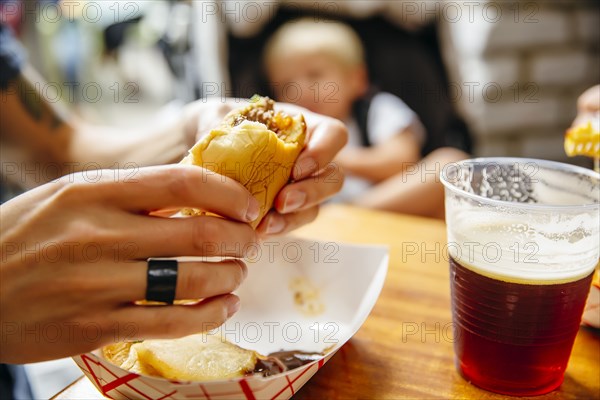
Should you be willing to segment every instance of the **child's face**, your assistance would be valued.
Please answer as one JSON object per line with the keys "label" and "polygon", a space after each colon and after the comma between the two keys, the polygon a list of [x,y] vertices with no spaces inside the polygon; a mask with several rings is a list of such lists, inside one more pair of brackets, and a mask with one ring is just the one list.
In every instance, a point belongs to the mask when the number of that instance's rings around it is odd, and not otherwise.
{"label": "child's face", "polygon": [[365,93],[367,85],[366,78],[366,72],[364,66],[348,67],[332,56],[323,54],[313,55],[296,55],[275,60],[269,66],[270,81],[277,100],[297,104],[312,111],[343,120],[347,119],[351,115],[352,103]]}

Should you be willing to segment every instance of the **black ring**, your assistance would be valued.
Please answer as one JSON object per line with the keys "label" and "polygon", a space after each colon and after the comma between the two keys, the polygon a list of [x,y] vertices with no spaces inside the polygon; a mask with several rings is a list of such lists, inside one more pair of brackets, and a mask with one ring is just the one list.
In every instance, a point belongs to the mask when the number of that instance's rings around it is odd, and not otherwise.
{"label": "black ring", "polygon": [[151,301],[163,302],[172,304],[175,298],[176,286],[177,282],[178,264],[177,260],[173,259],[149,258],[147,261],[148,266],[147,271],[147,279],[146,300]]}

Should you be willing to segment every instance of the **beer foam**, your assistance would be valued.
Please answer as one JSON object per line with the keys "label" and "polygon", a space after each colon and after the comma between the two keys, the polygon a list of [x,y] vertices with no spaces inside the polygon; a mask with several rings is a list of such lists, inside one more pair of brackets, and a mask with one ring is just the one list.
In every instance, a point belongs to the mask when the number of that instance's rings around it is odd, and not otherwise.
{"label": "beer foam", "polygon": [[462,265],[482,274],[498,279],[528,283],[547,284],[574,281],[590,274],[599,261],[600,225],[600,203],[599,174],[581,168],[548,161],[511,158],[489,158],[461,161],[441,176],[446,189],[446,219],[448,226],[448,249],[451,256]]}
{"label": "beer foam", "polygon": [[518,216],[504,214],[500,212],[470,208],[459,210],[454,207],[451,226],[448,231],[449,254],[460,264],[481,274],[497,279],[511,282],[541,284],[551,284],[568,282],[580,279],[590,274],[598,263],[600,242],[598,213],[595,218],[585,213],[578,215],[566,216],[555,212],[542,219],[526,214]]}

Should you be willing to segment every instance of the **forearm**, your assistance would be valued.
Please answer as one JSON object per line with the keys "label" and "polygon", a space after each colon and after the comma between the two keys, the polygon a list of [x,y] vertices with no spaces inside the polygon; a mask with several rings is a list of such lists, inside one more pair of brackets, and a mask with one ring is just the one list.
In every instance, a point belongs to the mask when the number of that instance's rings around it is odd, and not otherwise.
{"label": "forearm", "polygon": [[48,86],[34,70],[26,66],[18,77],[0,95],[1,114],[0,123],[0,138],[4,163],[9,162],[13,165],[5,167],[12,174],[6,178],[25,188],[31,188],[72,172],[97,168],[121,168],[169,163],[178,161],[194,141],[194,132],[186,132],[184,118],[190,117],[183,112],[167,120],[162,120],[148,129],[128,130],[105,126],[94,126],[79,120],[60,103],[52,100],[47,90],[40,89]]}
{"label": "forearm", "polygon": [[0,121],[0,137],[3,141],[29,155],[40,163],[51,163],[62,164],[69,161],[69,149],[74,130],[73,125],[68,122],[69,118],[60,105],[47,99],[47,93],[40,90],[41,84],[41,79],[30,67],[25,67],[22,74],[16,79],[9,83],[7,90],[1,93],[2,117]]}
{"label": "forearm", "polygon": [[94,166],[100,168],[126,168],[173,163],[179,161],[189,147],[184,130],[183,116],[175,116],[167,121],[161,121],[151,128],[142,130],[127,130],[106,126],[98,126],[81,123],[76,124],[76,133],[72,139],[70,155],[70,160],[76,165],[76,169],[88,169]]}
{"label": "forearm", "polygon": [[339,155],[337,160],[342,168],[348,173],[368,180],[377,183],[389,178],[402,172],[409,166],[419,161],[420,155],[418,146],[415,142],[402,140],[367,148],[350,148],[346,149]]}

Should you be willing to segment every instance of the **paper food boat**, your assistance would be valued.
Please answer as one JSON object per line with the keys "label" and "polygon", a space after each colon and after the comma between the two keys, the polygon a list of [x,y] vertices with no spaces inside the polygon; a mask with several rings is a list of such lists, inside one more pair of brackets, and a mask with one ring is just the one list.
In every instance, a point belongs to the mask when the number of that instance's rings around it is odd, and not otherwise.
{"label": "paper food boat", "polygon": [[[308,381],[363,324],[377,300],[387,274],[388,252],[385,247],[352,245],[333,242],[312,241],[290,237],[264,242],[255,261],[248,263],[249,271],[247,279],[237,293],[243,303],[240,311],[222,327],[221,332],[230,342],[265,355],[280,350],[297,350],[313,352],[326,352],[323,357],[301,367],[269,377],[256,375],[226,380],[202,382],[177,382],[159,378],[138,375],[109,363],[96,352],[78,355],[73,359],[102,394],[115,399],[288,399]],[[299,283],[313,285],[320,293],[316,301],[323,306],[318,315],[312,315],[295,304],[292,286]]]}

